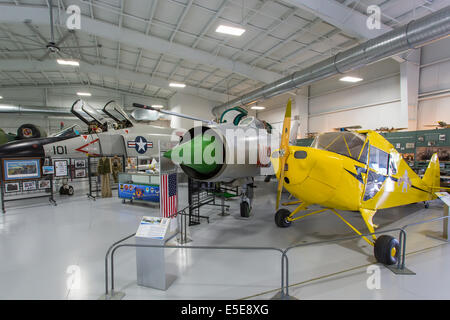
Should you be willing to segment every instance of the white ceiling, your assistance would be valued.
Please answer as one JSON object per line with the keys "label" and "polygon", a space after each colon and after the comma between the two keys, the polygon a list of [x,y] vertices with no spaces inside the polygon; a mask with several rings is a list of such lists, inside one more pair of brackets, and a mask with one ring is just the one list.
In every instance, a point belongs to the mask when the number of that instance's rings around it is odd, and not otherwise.
{"label": "white ceiling", "polygon": [[[59,41],[67,32],[65,25],[65,9],[72,4],[78,5],[82,12],[81,29],[64,39],[60,46],[88,46],[101,45],[101,48],[66,49],[64,56],[82,60],[80,68],[62,67],[55,63],[55,56],[46,57],[43,61],[37,60],[46,53],[44,38],[50,41],[49,12],[49,2],[45,0],[0,0],[0,87],[41,86],[67,86],[80,85],[100,87],[168,100],[176,91],[166,85],[171,81],[187,83],[185,91],[219,101],[239,96],[290,73],[301,69],[366,40],[359,30],[362,26],[349,24],[352,19],[335,22],[323,8],[315,12],[293,0],[278,1],[256,0],[53,0],[55,23],[55,42]],[[383,27],[394,28],[450,4],[450,0],[322,0],[331,4],[337,4],[342,12],[350,17],[365,17],[367,5],[376,4],[381,7]],[[247,30],[241,38],[217,34],[214,29],[220,24],[242,26]],[[24,19],[31,19],[31,25],[38,33],[32,30],[24,23]]]}

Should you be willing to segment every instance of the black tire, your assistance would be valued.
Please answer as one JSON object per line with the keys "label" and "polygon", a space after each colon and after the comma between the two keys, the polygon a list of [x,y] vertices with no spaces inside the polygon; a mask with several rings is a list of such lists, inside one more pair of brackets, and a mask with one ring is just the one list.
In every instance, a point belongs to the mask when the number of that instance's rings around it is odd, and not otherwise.
{"label": "black tire", "polygon": [[62,195],[66,194],[65,193],[64,188],[62,185],[59,190],[59,194]]}
{"label": "black tire", "polygon": [[397,263],[398,261],[400,250],[400,246],[398,240],[391,236],[387,235],[382,235],[375,241],[374,250],[374,254],[377,261],[383,264],[388,265],[392,265]]}
{"label": "black tire", "polygon": [[286,228],[290,226],[291,225],[291,221],[287,221],[286,219],[291,213],[289,210],[285,209],[281,209],[277,211],[275,215],[275,223],[278,227],[282,228]]}
{"label": "black tire", "polygon": [[71,186],[69,186],[68,189],[67,194],[70,196],[74,195],[74,188]]}
{"label": "black tire", "polygon": [[425,210],[426,209],[430,208],[429,207],[429,204],[426,200],[424,203]]}
{"label": "black tire", "polygon": [[250,212],[251,210],[248,203],[244,201],[245,202],[241,202],[240,207],[240,213],[241,217],[247,218],[250,217]]}
{"label": "black tire", "polygon": [[18,128],[17,132],[17,136],[19,140],[31,138],[38,138],[45,137],[46,135],[44,131],[40,128],[37,126],[33,124],[23,124]]}

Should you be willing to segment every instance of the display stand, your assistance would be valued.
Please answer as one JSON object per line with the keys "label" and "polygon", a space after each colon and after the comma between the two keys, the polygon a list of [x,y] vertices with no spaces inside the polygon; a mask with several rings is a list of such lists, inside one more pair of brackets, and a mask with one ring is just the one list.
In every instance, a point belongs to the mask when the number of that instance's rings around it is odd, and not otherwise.
{"label": "display stand", "polygon": [[[166,264],[165,249],[153,247],[136,247],[137,284],[143,286],[166,291],[176,278],[175,274],[171,274]],[[176,226],[171,228],[172,223],[176,224],[176,220],[168,218],[156,217],[143,217],[135,237],[136,245],[148,245],[163,246],[168,241],[176,235]]]}
{"label": "display stand", "polygon": [[443,230],[442,235],[428,234],[426,235],[429,237],[439,240],[447,242],[449,242],[450,224],[449,225],[450,212],[449,208],[450,204],[450,196],[448,193],[444,192],[438,192],[440,193],[436,193],[443,202],[444,203],[443,212],[443,217],[448,217],[443,219]]}
{"label": "display stand", "polygon": [[[0,168],[0,197],[2,213],[6,214],[6,208],[5,203],[7,202],[29,200],[29,199],[48,198],[49,203],[55,206],[57,205],[54,196],[53,174],[44,174],[46,173],[39,174],[39,177],[31,179],[17,179],[5,181],[6,174],[5,176],[4,160],[22,160],[20,159],[0,159],[1,163]],[[41,170],[40,164],[41,159],[23,159],[26,161],[39,161],[39,170]],[[51,159],[46,157],[44,163],[51,165]],[[13,185],[18,189],[12,191],[10,190]],[[26,189],[28,183],[30,189]]]}
{"label": "display stand", "polygon": [[[87,168],[88,174],[89,191],[87,195],[89,199],[96,200],[99,196],[99,192],[101,192],[101,188],[100,177],[97,172],[97,168],[99,159],[105,157],[111,160],[116,156],[114,155],[104,155],[100,156],[88,156],[87,160],[88,160]],[[121,155],[117,157],[119,157],[122,165],[122,172],[125,172],[125,156]],[[111,178],[111,190],[117,190],[119,183],[115,183]]]}

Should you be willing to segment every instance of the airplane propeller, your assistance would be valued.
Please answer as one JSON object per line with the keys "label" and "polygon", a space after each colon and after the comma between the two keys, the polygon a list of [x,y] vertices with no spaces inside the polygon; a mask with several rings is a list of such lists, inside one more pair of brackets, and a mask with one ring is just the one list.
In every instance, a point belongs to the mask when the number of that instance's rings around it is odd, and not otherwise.
{"label": "airplane propeller", "polygon": [[284,121],[280,147],[279,152],[279,164],[280,176],[277,191],[276,208],[278,211],[281,197],[281,193],[283,188],[285,172],[285,168],[286,162],[289,156],[289,142],[290,138],[291,118],[291,99],[289,99],[286,109]]}

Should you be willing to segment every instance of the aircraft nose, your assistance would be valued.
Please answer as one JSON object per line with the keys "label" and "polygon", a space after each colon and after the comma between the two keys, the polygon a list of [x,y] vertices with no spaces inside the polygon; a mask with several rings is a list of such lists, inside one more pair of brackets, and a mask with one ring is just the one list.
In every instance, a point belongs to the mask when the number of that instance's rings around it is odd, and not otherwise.
{"label": "aircraft nose", "polygon": [[164,155],[164,157],[168,158],[179,165],[186,174],[193,178],[201,179],[212,175],[220,169],[221,165],[213,160],[210,164],[204,159],[205,151],[209,150],[219,150],[222,146],[220,141],[213,139],[207,138],[203,135],[198,135],[192,139],[180,144],[171,150],[167,151]]}
{"label": "aircraft nose", "polygon": [[7,158],[28,157],[41,158],[45,157],[44,149],[42,142],[37,139],[27,139],[29,140],[13,141],[0,146],[0,158]]}

